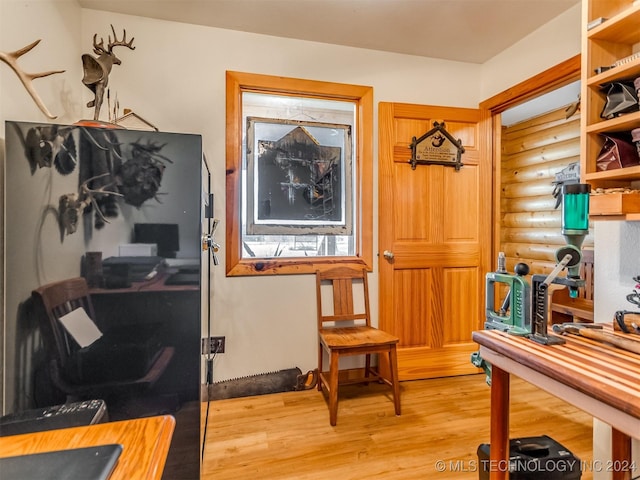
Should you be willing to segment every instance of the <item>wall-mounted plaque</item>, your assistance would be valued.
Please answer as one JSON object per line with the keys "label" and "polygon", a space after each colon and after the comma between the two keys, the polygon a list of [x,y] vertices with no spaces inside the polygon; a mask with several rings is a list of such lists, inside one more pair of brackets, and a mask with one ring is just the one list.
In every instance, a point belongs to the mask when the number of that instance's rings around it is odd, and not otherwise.
{"label": "wall-mounted plaque", "polygon": [[413,137],[411,146],[412,152],[412,156],[409,162],[414,170],[418,164],[423,165],[428,165],[432,164],[450,166],[458,170],[463,166],[461,159],[461,155],[465,151],[460,139],[456,140],[450,133],[446,131],[444,122],[434,122],[434,127],[419,138]]}

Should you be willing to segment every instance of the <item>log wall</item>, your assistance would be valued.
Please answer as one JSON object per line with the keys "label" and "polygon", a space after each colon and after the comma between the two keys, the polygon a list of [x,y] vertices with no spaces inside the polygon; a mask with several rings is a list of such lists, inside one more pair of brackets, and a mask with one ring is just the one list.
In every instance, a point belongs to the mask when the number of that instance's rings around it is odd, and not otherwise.
{"label": "log wall", "polygon": [[[555,174],[571,163],[579,161],[580,139],[580,112],[566,120],[565,107],[502,129],[501,155],[500,244],[499,250],[505,252],[508,270],[512,272],[516,263],[521,262],[529,264],[532,273],[548,274],[556,265],[555,253],[558,248],[567,243],[561,233],[561,208],[554,209],[555,201],[552,195]],[[593,248],[592,231],[584,241],[583,248]]]}

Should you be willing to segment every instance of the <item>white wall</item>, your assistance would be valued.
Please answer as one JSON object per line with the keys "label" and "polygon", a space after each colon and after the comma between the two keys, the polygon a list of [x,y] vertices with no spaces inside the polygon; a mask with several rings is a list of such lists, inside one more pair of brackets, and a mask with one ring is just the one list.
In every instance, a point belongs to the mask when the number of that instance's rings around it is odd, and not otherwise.
{"label": "white wall", "polygon": [[[64,73],[33,80],[33,84],[49,110],[58,117],[55,121],[61,123],[71,123],[77,121],[82,112],[79,93],[83,87],[80,81],[82,77],[81,52],[81,10],[75,1],[33,0],[3,0],[0,5],[0,50],[4,52],[15,51],[41,38],[41,43],[18,59],[18,63],[27,73],[33,73],[54,70],[65,70]],[[34,121],[40,122],[49,120],[40,111],[11,69],[5,64],[1,62],[0,75],[0,120],[9,120]]]}
{"label": "white wall", "polygon": [[[594,251],[595,265],[596,269],[594,273],[594,290],[596,297],[594,301],[594,315],[595,321],[609,323],[613,320],[614,314],[617,310],[638,310],[638,308],[626,300],[626,295],[632,292],[635,285],[632,277],[640,275],[640,222],[595,221]],[[606,459],[610,458],[610,427],[596,419],[594,423],[594,459],[605,460],[601,465],[606,465]],[[638,469],[640,469],[640,440],[634,440],[634,458]],[[594,480],[605,480],[611,477],[607,472],[594,472]]]}
{"label": "white wall", "polygon": [[581,6],[578,4],[541,27],[483,64],[482,69],[480,99],[484,100],[504,91],[517,84],[580,53],[581,45]]}
{"label": "white wall", "polygon": [[640,274],[640,222],[629,222],[597,221],[595,224],[594,233],[596,268],[594,290],[597,296],[594,302],[594,311],[595,321],[611,323],[616,310],[639,310],[636,306],[626,301],[626,296],[633,291],[636,284],[632,278]]}
{"label": "white wall", "polygon": [[[92,115],[84,106],[89,97],[81,85],[80,54],[90,52],[93,33],[106,36],[112,23],[119,35],[124,27],[129,37],[135,37],[136,50],[117,49],[123,65],[114,67],[110,80],[111,91],[117,93],[121,107],[130,108],[165,131],[198,133],[203,135],[204,149],[211,168],[213,190],[216,196],[216,216],[222,220],[217,241],[224,241],[225,141],[225,70],[231,70],[374,86],[374,103],[389,101],[475,108],[485,98],[575,55],[579,50],[579,11],[571,10],[483,66],[299,41],[108,13],[94,10],[79,10],[73,1],[38,0],[9,0],[9,15],[4,11],[0,17],[2,31],[0,50],[9,50],[12,43],[18,48],[32,40],[36,31],[46,45],[56,46],[36,62],[33,69],[66,68],[68,72],[55,83],[54,78],[39,80],[45,100],[53,111],[65,113],[58,119],[66,124]],[[303,370],[314,369],[316,361],[314,287],[311,275],[294,276],[225,278],[223,264],[214,269],[212,299],[212,334],[227,336],[227,352],[216,359],[214,381],[297,366]],[[12,74],[0,65],[0,76],[12,99],[3,93],[0,102],[1,120],[30,119],[40,121],[44,119],[18,83],[6,84]],[[374,316],[377,312],[377,264],[371,281]],[[377,121],[374,127],[374,181],[377,177]],[[377,248],[377,221],[374,225],[374,252]]]}

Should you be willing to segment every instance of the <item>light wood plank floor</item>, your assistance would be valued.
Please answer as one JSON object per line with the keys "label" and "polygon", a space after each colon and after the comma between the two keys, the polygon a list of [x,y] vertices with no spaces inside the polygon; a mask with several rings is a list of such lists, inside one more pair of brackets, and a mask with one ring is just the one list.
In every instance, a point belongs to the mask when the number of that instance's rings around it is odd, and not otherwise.
{"label": "light wood plank floor", "polygon": [[[388,390],[379,385],[345,387],[341,390],[337,426],[330,427],[327,403],[317,390],[283,393],[210,402],[202,474],[203,480],[250,479],[315,479],[319,480],[372,479],[421,479],[450,480],[477,479],[477,449],[480,443],[489,443],[490,388],[484,383],[484,374],[409,382],[402,382],[402,415],[396,418]],[[592,462],[592,417],[562,401],[512,376],[511,391],[511,438],[548,435],[566,447],[583,462]],[[583,473],[582,480],[593,480],[589,471]]]}

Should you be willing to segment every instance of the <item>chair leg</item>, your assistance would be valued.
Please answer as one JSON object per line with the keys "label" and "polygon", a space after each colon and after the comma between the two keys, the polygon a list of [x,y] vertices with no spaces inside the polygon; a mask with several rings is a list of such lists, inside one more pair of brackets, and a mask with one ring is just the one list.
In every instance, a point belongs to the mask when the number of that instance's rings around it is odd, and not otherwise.
{"label": "chair leg", "polygon": [[330,355],[329,389],[330,426],[335,426],[337,422],[338,398],[338,387],[339,365],[339,354],[331,350]]}
{"label": "chair leg", "polygon": [[322,375],[323,369],[322,371],[323,365],[323,347],[321,343],[319,343],[318,354],[318,371],[317,390],[321,392],[322,390]]}
{"label": "chair leg", "polygon": [[[365,358],[365,378],[369,378],[371,371],[371,355],[366,353]],[[368,385],[368,381],[363,384]]]}
{"label": "chair leg", "polygon": [[394,344],[389,350],[390,372],[394,401],[395,411],[395,415],[401,415],[400,390],[399,385],[397,363],[397,352]]}

